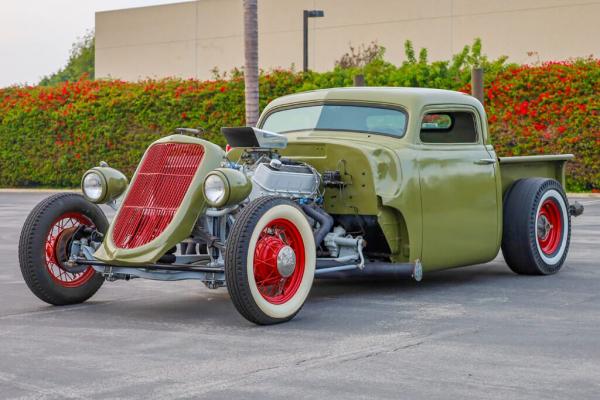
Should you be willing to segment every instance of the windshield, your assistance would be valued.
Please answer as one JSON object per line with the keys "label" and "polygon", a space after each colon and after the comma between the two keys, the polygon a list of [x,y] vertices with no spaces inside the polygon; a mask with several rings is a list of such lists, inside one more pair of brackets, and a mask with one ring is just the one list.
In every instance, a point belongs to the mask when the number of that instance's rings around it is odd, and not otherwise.
{"label": "windshield", "polygon": [[262,126],[264,130],[280,133],[308,130],[334,130],[364,132],[402,137],[406,129],[407,116],[405,112],[397,109],[365,106],[335,105],[326,104],[293,108],[277,111],[268,116]]}

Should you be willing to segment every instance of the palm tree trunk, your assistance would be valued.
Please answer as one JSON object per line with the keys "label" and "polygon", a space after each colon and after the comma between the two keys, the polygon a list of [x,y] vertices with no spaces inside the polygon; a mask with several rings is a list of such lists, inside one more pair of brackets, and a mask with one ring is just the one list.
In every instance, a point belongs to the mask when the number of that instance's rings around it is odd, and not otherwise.
{"label": "palm tree trunk", "polygon": [[243,0],[244,10],[244,37],[245,59],[244,75],[245,85],[245,104],[246,126],[255,126],[259,115],[259,98],[258,75],[258,32],[257,9],[257,0]]}

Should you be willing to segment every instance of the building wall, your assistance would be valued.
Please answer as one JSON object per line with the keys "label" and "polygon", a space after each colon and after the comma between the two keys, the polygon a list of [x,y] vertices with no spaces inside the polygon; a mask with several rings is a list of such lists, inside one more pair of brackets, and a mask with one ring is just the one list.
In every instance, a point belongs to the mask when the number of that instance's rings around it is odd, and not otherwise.
{"label": "building wall", "polygon": [[[309,68],[319,71],[329,70],[351,44],[355,46],[376,41],[387,49],[385,58],[395,64],[404,61],[403,43],[407,39],[412,40],[416,48],[427,47],[431,60],[447,59],[478,37],[482,38],[484,53],[493,58],[506,54],[513,62],[524,63],[600,55],[600,0],[263,0],[259,0],[259,60],[261,68],[289,67],[293,64],[300,70],[302,65],[302,9],[323,9],[326,17],[309,19]],[[174,4],[96,13],[96,76],[132,80],[151,77],[211,78],[213,68],[226,71],[243,65],[243,15],[242,0],[200,0]]]}

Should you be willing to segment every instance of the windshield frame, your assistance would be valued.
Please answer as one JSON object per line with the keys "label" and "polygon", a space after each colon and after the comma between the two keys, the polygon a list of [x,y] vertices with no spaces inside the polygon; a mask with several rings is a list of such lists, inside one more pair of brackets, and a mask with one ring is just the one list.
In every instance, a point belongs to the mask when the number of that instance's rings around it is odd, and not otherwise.
{"label": "windshield frame", "polygon": [[410,115],[406,107],[396,104],[369,102],[362,101],[360,102],[341,100],[343,101],[323,101],[296,103],[275,107],[269,110],[260,118],[258,127],[262,129],[267,119],[274,113],[287,110],[315,106],[325,106],[329,105],[336,106],[347,106],[373,108],[385,109],[398,111],[404,114],[405,118],[404,127],[402,135],[397,135],[389,133],[351,129],[335,129],[331,128],[327,129],[316,128],[292,130],[279,133],[285,135],[290,133],[307,132],[342,132],[361,133],[371,135],[385,136],[400,139],[406,137],[408,128]]}

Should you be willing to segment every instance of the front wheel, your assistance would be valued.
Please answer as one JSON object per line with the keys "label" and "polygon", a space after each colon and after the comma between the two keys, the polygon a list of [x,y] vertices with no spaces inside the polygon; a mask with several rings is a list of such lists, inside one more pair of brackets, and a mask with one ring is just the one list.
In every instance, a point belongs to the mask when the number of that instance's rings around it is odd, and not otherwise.
{"label": "front wheel", "polygon": [[237,310],[247,319],[255,324],[266,325],[288,321],[296,315],[303,305],[311,289],[315,273],[316,253],[313,232],[304,214],[295,203],[281,198],[263,197],[253,201],[242,210],[237,218],[227,241],[225,256],[225,271],[228,291]]}
{"label": "front wheel", "polygon": [[84,225],[105,233],[108,228],[108,221],[101,209],[96,205],[89,202],[80,195],[72,193],[64,193],[51,196],[39,203],[31,212],[26,220],[21,233],[19,244],[19,259],[21,271],[25,281],[30,290],[40,299],[50,304],[57,305],[63,305],[74,304],[83,302],[93,295],[103,283],[103,279],[91,266],[82,272],[75,273],[70,272],[64,267],[64,263],[69,259],[71,238],[80,225]]}
{"label": "front wheel", "polygon": [[507,193],[504,203],[504,216],[502,246],[502,250],[505,260],[510,268],[518,274],[533,275],[549,275],[558,272],[561,268],[567,256],[570,241],[571,225],[568,202],[561,184],[554,179],[528,178],[516,181]]}

